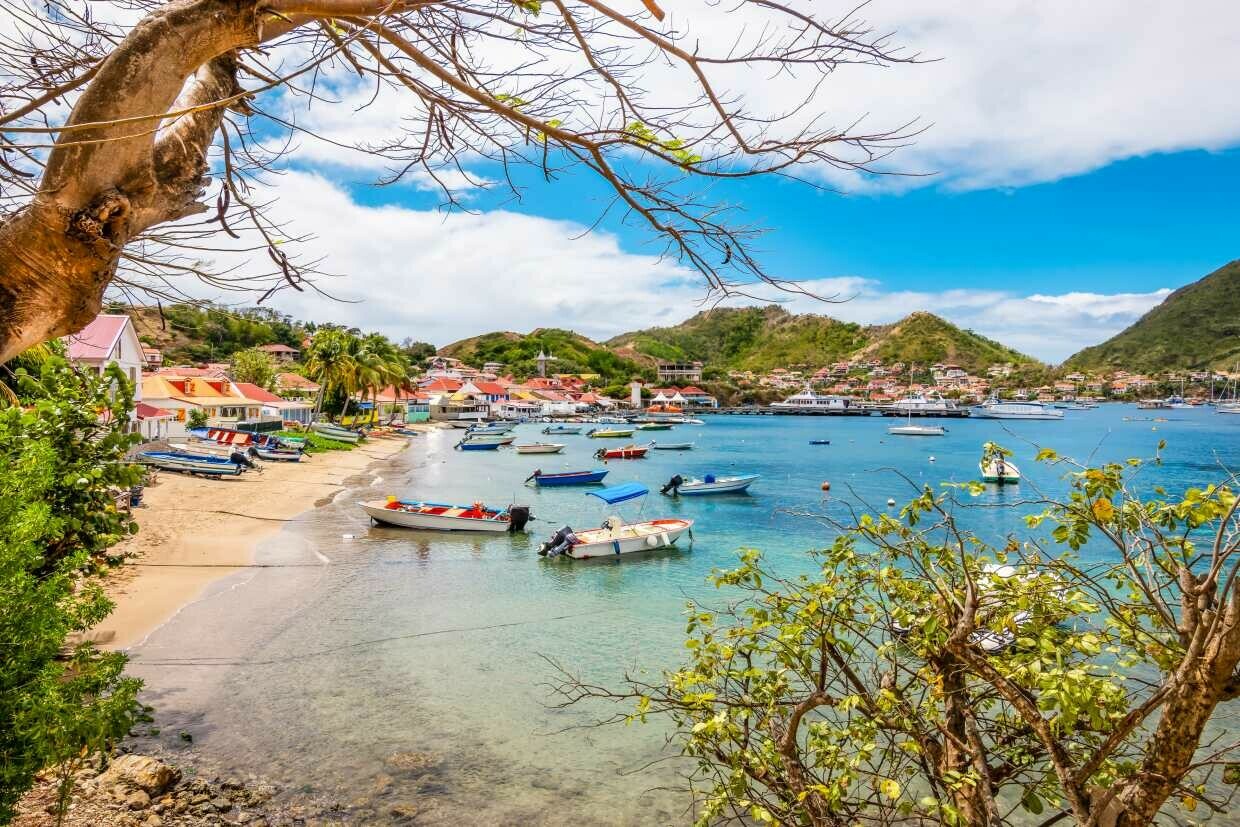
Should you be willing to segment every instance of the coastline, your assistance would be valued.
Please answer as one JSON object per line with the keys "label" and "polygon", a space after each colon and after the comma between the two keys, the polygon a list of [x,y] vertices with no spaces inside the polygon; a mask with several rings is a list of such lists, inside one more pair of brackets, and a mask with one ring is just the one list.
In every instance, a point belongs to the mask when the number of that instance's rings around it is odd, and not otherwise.
{"label": "coastline", "polygon": [[111,614],[89,634],[103,649],[131,649],[188,605],[198,601],[211,585],[252,563],[260,544],[278,532],[285,523],[325,503],[348,484],[349,479],[402,452],[409,445],[406,437],[375,438],[350,451],[331,451],[306,457],[299,463],[265,462],[262,473],[249,472],[236,478],[207,479],[160,471],[157,484],[144,489],[143,506],[133,511],[141,530],[112,549],[126,557],[126,563],[113,570],[105,584],[106,593],[116,604]]}

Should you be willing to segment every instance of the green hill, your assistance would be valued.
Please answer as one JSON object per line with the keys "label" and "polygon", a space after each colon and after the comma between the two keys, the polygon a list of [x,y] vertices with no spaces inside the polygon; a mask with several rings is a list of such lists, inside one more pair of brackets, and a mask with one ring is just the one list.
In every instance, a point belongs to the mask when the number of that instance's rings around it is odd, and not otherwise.
{"label": "green hill", "polygon": [[713,309],[698,314],[676,326],[626,333],[605,343],[626,357],[671,360],[700,360],[708,366],[726,369],[766,370],[794,365],[817,367],[855,357],[872,357],[888,363],[898,361],[926,365],[938,362],[956,363],[972,371],[983,370],[994,363],[1034,364],[1035,360],[978,334],[957,327],[933,314],[917,312],[895,324],[864,327],[815,314],[793,315],[777,305],[762,307]]}
{"label": "green hill", "polygon": [[1084,349],[1067,360],[1066,367],[1082,370],[1101,370],[1116,368],[1148,373],[1179,369],[1231,369],[1240,359],[1240,260],[1236,260],[1195,282],[1177,290],[1127,329],[1101,344]]}
{"label": "green hill", "polygon": [[969,330],[962,329],[933,314],[925,312],[914,312],[895,324],[865,328],[871,342],[857,355],[875,358],[885,363],[900,361],[910,364],[928,365],[936,363],[956,364],[972,372],[979,372],[996,363],[1035,364],[1036,360],[995,341]]}
{"label": "green hill", "polygon": [[502,363],[505,371],[521,379],[537,374],[536,357],[540,351],[550,354],[556,359],[549,366],[549,373],[593,373],[601,375],[607,383],[623,383],[637,376],[648,379],[653,377],[653,370],[648,366],[623,357],[575,332],[552,328],[541,328],[524,335],[512,332],[493,332],[455,342],[439,349],[440,355],[459,359],[477,368],[490,361]]}

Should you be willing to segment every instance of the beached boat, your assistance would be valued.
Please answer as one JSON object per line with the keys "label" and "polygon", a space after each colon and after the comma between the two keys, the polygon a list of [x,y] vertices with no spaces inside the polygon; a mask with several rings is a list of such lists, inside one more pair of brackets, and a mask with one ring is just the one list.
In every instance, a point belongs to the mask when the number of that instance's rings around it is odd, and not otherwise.
{"label": "beached boat", "polygon": [[547,435],[575,435],[580,434],[582,430],[582,426],[578,425],[552,425],[542,429],[542,434]]}
{"label": "beached boat", "polygon": [[316,433],[328,439],[350,443],[355,443],[359,441],[361,437],[361,433],[326,422],[316,422],[311,425],[311,429]]}
{"label": "beached boat", "polygon": [[634,433],[634,429],[630,428],[626,429],[620,428],[595,428],[587,432],[586,435],[591,438],[625,438],[632,437]]}
{"label": "beached boat", "polygon": [[394,497],[390,497],[385,501],[358,502],[359,506],[376,522],[399,527],[448,531],[465,531],[498,533],[523,530],[529,518],[529,508],[522,506],[513,506],[505,510],[489,508],[478,502],[468,506],[398,500]]}
{"label": "beached boat", "polygon": [[743,493],[761,476],[756,474],[718,477],[712,474],[707,474],[701,479],[685,479],[678,475],[674,476],[661,490],[663,494],[673,496],[681,495],[692,496],[732,493]]}
{"label": "beached boat", "polygon": [[242,466],[222,457],[174,451],[161,452],[155,451],[138,453],[138,461],[165,470],[212,476],[237,476],[242,472]]}
{"label": "beached boat", "polygon": [[675,450],[679,451],[690,450],[694,447],[694,442],[685,442],[683,443],[657,443],[652,445],[651,447],[656,450]]}
{"label": "beached boat", "polygon": [[[693,520],[673,518],[626,524],[617,516],[607,517],[602,528],[574,532],[568,525],[562,528],[540,547],[539,554],[550,557],[562,556],[577,559],[618,556],[626,554],[672,547],[683,534],[691,531]],[[649,493],[649,488],[639,483],[632,482],[587,493],[613,505],[642,497]]]}
{"label": "beached boat", "polygon": [[595,457],[601,459],[634,459],[643,458],[649,449],[649,446],[641,446],[634,444],[622,447],[607,449],[600,449],[595,453]]}
{"label": "beached boat", "polygon": [[893,426],[888,428],[888,433],[892,435],[917,436],[944,436],[947,430],[941,426],[907,424],[902,426]]}
{"label": "beached boat", "polygon": [[979,462],[979,469],[983,481],[988,483],[1005,484],[1012,484],[1019,483],[1021,476],[1019,469],[1014,463],[1001,457],[993,457]]}
{"label": "beached boat", "polygon": [[259,446],[256,445],[249,448],[255,455],[261,459],[269,461],[299,462],[303,455],[302,450],[295,448],[287,448]]}
{"label": "beached boat", "polygon": [[262,436],[253,432],[233,429],[210,427],[189,428],[189,434],[198,439],[217,443],[223,445],[243,447],[253,444]]}
{"label": "beached boat", "polygon": [[246,451],[246,446],[233,446],[192,437],[186,442],[169,440],[169,449],[174,452],[178,452],[227,458],[235,451]]}
{"label": "beached boat", "polygon": [[658,431],[671,430],[674,424],[667,422],[644,422],[635,426],[637,430],[649,431],[660,430]]}
{"label": "beached boat", "polygon": [[971,416],[979,418],[1004,419],[1060,420],[1064,417],[1063,412],[1043,403],[1034,401],[1001,401],[992,397],[983,403],[971,409]]}
{"label": "beached boat", "polygon": [[561,452],[565,446],[564,444],[549,443],[533,443],[531,444],[517,445],[513,446],[518,454],[553,454]]}
{"label": "beached boat", "polygon": [[608,474],[608,470],[600,469],[585,471],[562,472],[556,473],[543,473],[539,468],[525,480],[526,484],[532,482],[539,487],[559,487],[585,485],[600,483],[604,477]]}

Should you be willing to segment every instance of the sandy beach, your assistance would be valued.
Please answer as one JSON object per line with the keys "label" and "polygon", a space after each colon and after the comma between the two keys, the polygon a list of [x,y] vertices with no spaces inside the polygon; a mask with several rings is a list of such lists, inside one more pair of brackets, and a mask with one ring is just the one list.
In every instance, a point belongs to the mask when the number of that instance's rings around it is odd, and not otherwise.
{"label": "sandy beach", "polygon": [[260,542],[279,531],[285,522],[329,500],[351,478],[366,472],[368,467],[405,449],[409,442],[403,437],[374,438],[350,451],[332,451],[308,456],[298,463],[267,462],[261,474],[251,471],[235,478],[207,479],[160,471],[157,484],[144,489],[143,507],[133,510],[141,531],[112,550],[130,558],[110,576],[106,589],[117,605],[113,613],[91,633],[105,648],[122,649],[136,644],[201,595],[209,584],[252,562]]}

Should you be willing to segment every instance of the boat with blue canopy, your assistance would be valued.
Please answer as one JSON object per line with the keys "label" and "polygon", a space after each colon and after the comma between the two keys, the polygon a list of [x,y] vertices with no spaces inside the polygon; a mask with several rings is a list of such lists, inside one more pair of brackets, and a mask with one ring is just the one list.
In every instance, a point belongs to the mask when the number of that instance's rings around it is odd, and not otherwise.
{"label": "boat with blue canopy", "polygon": [[[666,518],[626,524],[619,516],[609,516],[600,528],[575,532],[570,526],[564,526],[539,548],[539,555],[551,557],[563,556],[573,559],[619,556],[625,554],[673,547],[683,534],[690,532],[694,521],[681,518]],[[587,492],[587,496],[594,496],[611,506],[645,497],[650,488],[638,482],[627,483]]]}

